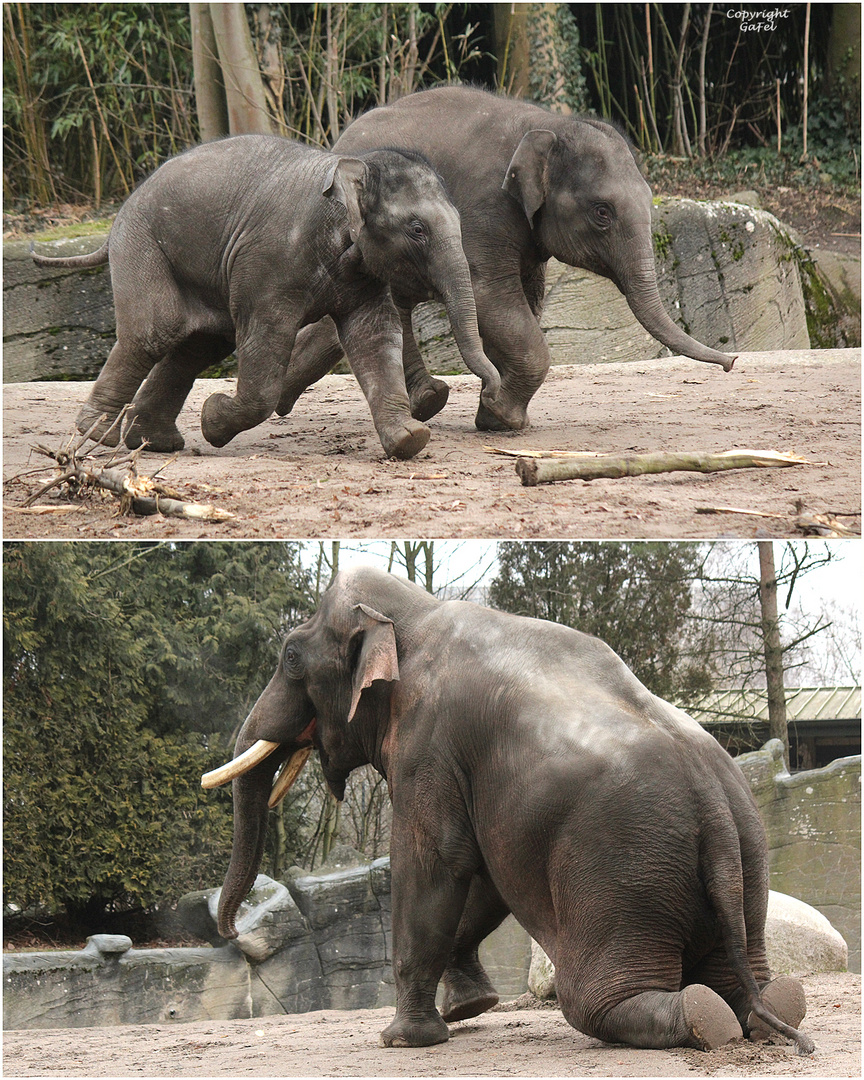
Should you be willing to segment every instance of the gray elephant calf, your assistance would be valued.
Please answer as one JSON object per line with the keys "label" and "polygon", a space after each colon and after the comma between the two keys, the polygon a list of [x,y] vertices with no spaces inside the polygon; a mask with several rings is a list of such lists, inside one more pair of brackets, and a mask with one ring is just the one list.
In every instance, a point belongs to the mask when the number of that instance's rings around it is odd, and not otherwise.
{"label": "gray elephant calf", "polygon": [[77,420],[78,429],[113,445],[120,441],[115,422],[125,405],[132,403],[123,438],[128,446],[171,452],[185,445],[175,421],[197,375],[236,349],[239,363],[236,397],[211,394],[202,411],[202,433],[211,444],[222,447],[237,434],[264,421],[276,407],[296,336],[302,326],[331,315],[345,352],[366,397],[385,453],[407,459],[425,447],[430,430],[411,415],[402,366],[402,328],[387,283],[395,278],[418,292],[443,299],[465,362],[483,381],[482,399],[493,413],[501,379],[482,351],[468,266],[462,247],[459,217],[435,171],[416,154],[382,150],[346,158],[276,137],[244,135],[200,146],[166,162],[131,195],[119,212],[105,245],[93,254],[60,260],[33,255],[39,266],[84,268],[110,262],[118,338]]}
{"label": "gray elephant calf", "polygon": [[[766,835],[746,780],[734,761],[692,718],[649,692],[604,643],[572,629],[460,602],[440,602],[418,586],[366,566],[337,574],[313,618],[287,635],[276,670],[238,735],[234,761],[202,779],[208,788],[233,779],[235,827],[231,859],[219,903],[219,932],[236,938],[235,916],[259,869],[270,807],[282,798],[314,747],[332,794],[341,800],[350,771],[369,762],[387,779],[393,809],[391,852],[396,1017],[382,1034],[383,1046],[424,1046],[448,1039],[447,1022],[479,1015],[499,1000],[477,956],[480,943],[511,912],[554,961],[559,1002],[569,1023],[595,1038],[647,1048],[684,1046],[711,1049],[761,1028],[782,1032],[809,1054],[813,1041],[796,1029],[806,1010],[801,984],[788,976],[771,980],[765,946],[768,874]],[[441,1015],[435,1005],[439,979],[444,987]]]}

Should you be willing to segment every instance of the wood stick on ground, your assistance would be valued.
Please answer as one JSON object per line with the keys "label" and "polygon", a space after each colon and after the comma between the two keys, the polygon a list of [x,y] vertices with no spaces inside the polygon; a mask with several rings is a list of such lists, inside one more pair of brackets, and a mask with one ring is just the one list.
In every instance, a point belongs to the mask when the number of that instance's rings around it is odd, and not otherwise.
{"label": "wood stick on ground", "polygon": [[111,492],[121,497],[121,511],[132,511],[143,516],[159,513],[191,519],[215,522],[231,520],[236,515],[210,504],[199,504],[185,501],[148,477],[137,475],[137,451],[121,462],[111,461],[112,468],[91,461],[79,461],[74,450],[53,451],[43,446],[35,446],[35,450],[53,459],[63,471],[59,477],[45,485],[25,502],[25,508],[29,508],[41,495],[59,484],[72,482],[84,486],[94,486]]}
{"label": "wood stick on ground", "polygon": [[792,516],[734,507],[696,507],[696,514],[734,514],[764,518],[787,522],[791,520],[795,527],[807,535],[816,535],[831,538],[857,538],[860,534],[842,523],[834,515],[800,510]]}
{"label": "wood stick on ground", "polygon": [[805,459],[793,454],[745,449],[738,449],[718,453],[704,452],[660,452],[611,454],[599,455],[592,453],[567,454],[560,452],[539,456],[536,451],[518,454],[516,470],[524,487],[572,479],[618,478],[676,471],[692,471],[704,473],[745,468],[784,467],[799,465],[826,464]]}

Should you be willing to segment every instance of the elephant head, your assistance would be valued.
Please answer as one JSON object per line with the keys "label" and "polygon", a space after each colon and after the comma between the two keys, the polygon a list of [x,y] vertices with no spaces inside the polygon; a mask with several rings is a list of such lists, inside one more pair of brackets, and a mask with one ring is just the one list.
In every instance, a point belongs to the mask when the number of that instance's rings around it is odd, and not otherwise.
{"label": "elephant head", "polygon": [[500,388],[500,374],[484,353],[478,328],[476,308],[468,263],[463,248],[459,213],[449,198],[440,177],[421,155],[392,150],[378,150],[352,158],[337,158],[328,174],[323,194],[343,203],[348,213],[350,233],[367,271],[390,284],[393,291],[443,300],[458,348],[468,368],[483,381],[482,401],[495,413],[494,400]]}
{"label": "elephant head", "polygon": [[[382,749],[389,719],[391,685],[399,679],[395,621],[407,606],[436,602],[422,589],[373,571],[337,575],[314,615],[285,638],[275,673],[250,712],[238,736],[233,761],[201,778],[205,789],[233,781],[234,831],[232,854],[219,902],[218,927],[221,937],[236,938],[235,918],[240,905],[255,880],[262,856],[269,809],[283,799],[314,748],[318,750],[327,785],[336,798],[342,800],[349,771],[370,761],[386,776]],[[361,596],[385,609],[389,614],[360,601]]]}
{"label": "elephant head", "polygon": [[520,203],[544,250],[564,263],[584,268],[609,279],[619,288],[639,322],[655,338],[674,352],[730,370],[735,358],[701,344],[674,323],[663,307],[657,284],[652,235],[652,195],[625,140],[611,126],[596,120],[556,123],[556,131],[540,128],[528,131],[514,151],[502,187]]}

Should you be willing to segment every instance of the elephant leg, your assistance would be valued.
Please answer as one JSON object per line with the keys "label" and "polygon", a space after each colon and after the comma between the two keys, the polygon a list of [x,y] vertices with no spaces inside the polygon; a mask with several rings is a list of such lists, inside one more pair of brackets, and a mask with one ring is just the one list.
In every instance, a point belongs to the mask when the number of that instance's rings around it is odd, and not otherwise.
{"label": "elephant leg", "polygon": [[501,388],[495,404],[502,418],[496,417],[481,402],[474,422],[479,430],[519,430],[528,426],[527,405],[546,377],[551,361],[544,335],[527,299],[521,282],[518,278],[511,282],[497,283],[494,292],[484,285],[475,290],[480,331],[486,354],[501,373]]}
{"label": "elephant leg", "polygon": [[[685,978],[685,984],[697,983],[707,985],[724,999],[734,1012],[745,1036],[758,1038],[777,1030],[756,1015],[752,1010],[752,1002],[729,963],[725,948],[720,944],[692,971]],[[748,934],[748,962],[760,992],[762,1003],[783,1025],[796,1029],[806,1014],[806,1001],[803,987],[799,980],[789,976],[781,976],[771,979],[762,935],[755,932],[751,938]]]}
{"label": "elephant leg", "polygon": [[254,427],[266,420],[274,411],[282,389],[285,365],[291,354],[296,334],[296,324],[289,319],[277,325],[257,325],[255,335],[245,340],[239,332],[237,341],[238,373],[235,397],[215,392],[204,402],[201,418],[201,428],[206,441],[217,447],[224,446],[239,433]]}
{"label": "elephant leg", "polygon": [[337,325],[346,356],[367,400],[375,427],[387,456],[404,459],[414,457],[426,444],[430,436],[429,428],[412,417],[403,369],[401,325],[398,314],[387,298],[377,295],[364,305],[337,320]]}
{"label": "elephant leg", "polygon": [[710,1050],[742,1037],[742,1029],[732,1008],[711,987],[695,983],[682,988],[682,956],[676,928],[641,921],[634,909],[614,912],[616,932],[609,940],[609,912],[597,908],[590,899],[580,908],[578,925],[559,922],[556,944],[556,992],[564,1017],[578,1030],[604,1041],[648,1049],[687,1047]]}
{"label": "elephant leg", "polygon": [[161,356],[147,350],[139,343],[130,346],[119,339],[113,347],[105,364],[94,384],[87,402],[81,408],[76,418],[76,427],[81,434],[89,432],[92,439],[108,446],[117,446],[120,440],[120,424],[115,422],[122,409],[132,402],[140,386]]}
{"label": "elephant leg", "polygon": [[298,333],[288,366],[285,371],[279,400],[275,412],[281,416],[289,414],[302,393],[310,386],[325,376],[344,356],[344,351],[332,319],[328,316],[318,322],[305,327]]}
{"label": "elephant leg", "polygon": [[498,1003],[499,997],[479,959],[478,950],[480,943],[499,926],[510,911],[488,878],[476,874],[472,880],[452,951],[442,979],[444,993],[441,1008],[443,1019],[448,1023],[466,1019],[480,1014]]}
{"label": "elephant leg", "polygon": [[[705,1050],[716,1049],[742,1036],[742,1030],[732,1008],[708,986],[693,984],[678,992],[644,991],[622,1001],[607,1011],[598,1026],[586,1032],[607,1042],[618,1042],[645,1049],[663,1049],[677,1047],[687,1047]],[[562,1003],[565,1018],[582,1030],[587,1030],[573,1021]],[[561,1001],[560,985],[556,968],[556,984]]]}
{"label": "elephant leg", "polygon": [[135,397],[124,434],[125,444],[134,450],[146,441],[149,449],[160,452],[172,452],[183,448],[184,440],[176,424],[176,420],[197,376],[208,367],[221,361],[231,353],[234,344],[217,338],[193,338],[176,347],[154,367]]}
{"label": "elephant leg", "polygon": [[[413,841],[403,845],[396,834],[392,851],[393,967],[397,995],[396,1014],[393,1021],[381,1034],[379,1042],[384,1047],[406,1047],[430,1045],[447,1041],[450,1032],[435,1005],[437,987],[451,954],[470,885],[470,877],[458,878],[430,852],[417,853]],[[400,847],[405,851],[406,858],[399,857]]]}
{"label": "elephant leg", "polygon": [[406,386],[409,396],[412,416],[417,420],[426,421],[443,409],[449,397],[449,386],[442,380],[434,378],[428,373],[414,336],[411,318],[411,308],[400,306],[398,310],[402,324],[403,354],[403,363]]}

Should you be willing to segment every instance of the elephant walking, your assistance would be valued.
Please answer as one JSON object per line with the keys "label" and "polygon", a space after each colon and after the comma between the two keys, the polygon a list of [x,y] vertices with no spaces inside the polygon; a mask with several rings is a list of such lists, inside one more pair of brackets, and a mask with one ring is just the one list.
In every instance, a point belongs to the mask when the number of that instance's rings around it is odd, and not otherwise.
{"label": "elephant walking", "polygon": [[[803,992],[795,979],[771,979],[763,940],[769,891],[765,831],[742,772],[720,745],[686,714],[651,694],[603,642],[566,627],[493,611],[468,602],[440,602],[419,587],[369,567],[338,573],[313,617],[286,636],[276,671],[238,734],[235,760],[201,780],[207,787],[234,780],[234,848],[219,902],[219,933],[235,938],[235,915],[261,864],[268,809],[282,798],[314,747],[331,791],[341,800],[350,770],[369,762],[387,779],[393,810],[391,857],[396,1017],[380,1036],[384,1046],[419,1046],[445,1041],[448,1021],[478,1015],[498,1000],[477,955],[478,945],[510,911],[554,961],[559,1001],[567,1021],[587,1035],[640,1047],[718,1047],[763,1025],[794,1040],[802,1053],[812,1052],[813,1041],[796,1029],[805,1012]],[[444,980],[443,1017],[435,1007],[436,988]]]}
{"label": "elephant walking", "polygon": [[[528,102],[465,87],[443,87],[413,94],[361,116],[348,127],[334,146],[338,153],[356,153],[379,145],[401,147],[422,153],[442,177],[462,219],[463,244],[470,265],[480,331],[486,353],[501,373],[502,387],[495,417],[481,400],[475,422],[480,429],[525,428],[528,404],[546,377],[551,359],[539,321],[543,309],[546,261],[551,257],[606,277],[620,289],[637,319],[651,335],[674,351],[730,370],[735,358],[699,343],[673,322],[664,309],[658,290],[653,249],[650,189],[641,174],[628,144],[610,124],[553,113]],[[444,381],[429,378],[411,329],[411,309],[425,298],[405,283],[396,282],[393,289],[402,320],[405,375],[414,415],[427,418],[446,404],[448,389]],[[342,353],[332,328],[326,323],[305,331],[298,341],[277,411],[286,414],[306,387],[327,373]]]}
{"label": "elephant walking", "polygon": [[407,459],[425,447],[430,430],[411,415],[402,364],[402,326],[387,283],[395,279],[415,292],[443,299],[465,362],[483,381],[482,397],[493,413],[500,382],[498,372],[482,352],[468,265],[461,245],[460,218],[433,169],[416,155],[395,151],[365,152],[356,157],[333,154],[274,136],[246,135],[202,145],[166,162],[125,201],[102,248],[90,255],[61,259],[33,255],[39,266],[85,268],[110,262],[118,338],[76,422],[79,430],[114,446],[120,440],[116,421],[123,407],[132,403],[123,436],[127,446],[172,452],[185,445],[175,421],[196,377],[236,349],[239,363],[236,397],[213,393],[204,404],[201,431],[217,447],[269,417],[277,405],[298,331],[327,315],[366,397],[385,453]]}

